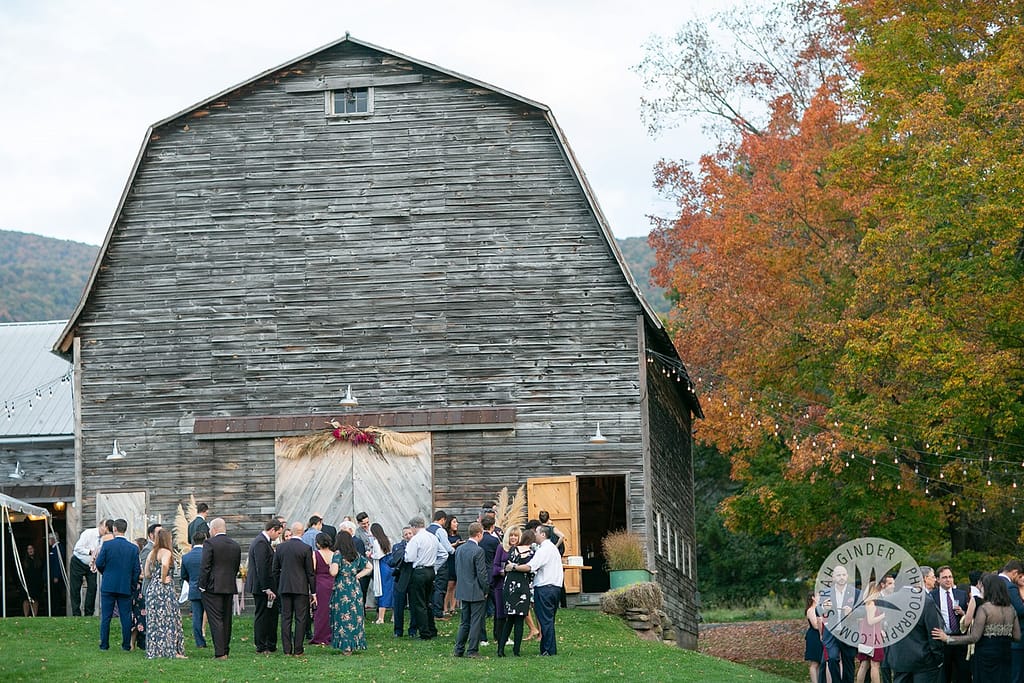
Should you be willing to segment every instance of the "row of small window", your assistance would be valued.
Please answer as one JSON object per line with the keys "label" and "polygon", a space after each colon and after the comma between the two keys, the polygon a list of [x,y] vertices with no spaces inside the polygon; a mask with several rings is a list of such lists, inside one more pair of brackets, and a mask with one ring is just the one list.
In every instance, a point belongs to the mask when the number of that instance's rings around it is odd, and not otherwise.
{"label": "row of small window", "polygon": [[690,542],[685,539],[681,540],[677,531],[668,524],[662,517],[662,513],[655,511],[655,520],[656,553],[664,558],[687,576],[693,576],[694,567],[693,547]]}
{"label": "row of small window", "polygon": [[331,90],[325,91],[325,110],[327,116],[333,117],[367,116],[373,113],[373,90],[369,87],[362,88],[352,88],[340,90]]}

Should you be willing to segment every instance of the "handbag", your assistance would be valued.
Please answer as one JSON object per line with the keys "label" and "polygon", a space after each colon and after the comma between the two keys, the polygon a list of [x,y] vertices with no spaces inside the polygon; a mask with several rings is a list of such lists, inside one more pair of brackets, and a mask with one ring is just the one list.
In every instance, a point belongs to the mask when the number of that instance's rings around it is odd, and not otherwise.
{"label": "handbag", "polygon": [[874,651],[873,646],[866,644],[858,644],[857,649],[859,653],[865,655],[869,656],[873,655]]}
{"label": "handbag", "polygon": [[189,601],[189,582],[183,579],[180,593],[178,599],[179,604],[183,604]]}

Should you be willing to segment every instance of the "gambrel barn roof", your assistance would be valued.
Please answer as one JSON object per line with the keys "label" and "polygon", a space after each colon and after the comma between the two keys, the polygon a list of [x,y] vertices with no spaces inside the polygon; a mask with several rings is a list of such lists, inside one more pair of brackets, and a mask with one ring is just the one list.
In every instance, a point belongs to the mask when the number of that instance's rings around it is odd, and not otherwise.
{"label": "gambrel barn roof", "polygon": [[[323,52],[348,42],[474,85],[539,110],[553,131],[594,215],[604,237],[629,287],[640,306],[648,323],[656,334],[670,347],[674,346],[662,322],[646,300],[631,273],[618,247],[611,228],[583,171],[563,131],[546,105],[479,80],[398,52],[356,39],[347,34],[343,38],[318,48],[280,65],[273,67],[182,110],[150,126],[134,163],[79,304],[61,334],[53,350],[61,354],[69,354],[78,321],[92,292],[126,201],[150,142],[158,138],[162,127],[186,118],[201,115],[211,106],[237,95],[247,87],[267,78],[285,76],[302,76],[293,71],[295,66]],[[687,391],[690,407],[695,414],[702,417],[702,413],[693,391]]]}

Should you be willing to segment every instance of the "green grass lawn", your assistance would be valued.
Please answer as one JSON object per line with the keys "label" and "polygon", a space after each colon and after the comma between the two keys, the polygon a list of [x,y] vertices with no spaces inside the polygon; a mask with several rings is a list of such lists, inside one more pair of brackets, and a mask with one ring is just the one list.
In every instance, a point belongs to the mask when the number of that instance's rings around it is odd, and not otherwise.
{"label": "green grass lawn", "polygon": [[458,620],[439,622],[440,637],[432,641],[393,638],[391,624],[367,626],[368,651],[346,657],[328,648],[307,645],[303,658],[256,655],[252,643],[252,617],[235,618],[230,659],[218,662],[212,658],[212,647],[202,651],[192,646],[190,620],[184,622],[187,660],[147,660],[142,651],[124,652],[118,648],[120,627],[112,623],[111,650],[103,652],[98,649],[98,618],[10,618],[0,621],[0,681],[33,681],[44,679],[71,681],[265,681],[318,680],[371,681],[435,681],[480,683],[506,676],[518,681],[680,681],[705,683],[747,681],[778,683],[792,680],[671,646],[643,641],[619,619],[593,611],[560,609],[557,619],[559,655],[554,659],[539,657],[537,642],[524,643],[524,657],[496,658],[494,644],[481,649],[481,660],[454,659],[451,655]]}

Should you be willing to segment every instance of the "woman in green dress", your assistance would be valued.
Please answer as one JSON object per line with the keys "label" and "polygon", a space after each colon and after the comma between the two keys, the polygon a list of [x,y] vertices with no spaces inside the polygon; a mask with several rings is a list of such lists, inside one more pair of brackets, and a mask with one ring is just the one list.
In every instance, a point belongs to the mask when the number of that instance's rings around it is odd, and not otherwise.
{"label": "woman in green dress", "polygon": [[359,579],[372,573],[372,566],[365,557],[357,552],[351,535],[343,530],[338,532],[334,548],[335,552],[330,567],[330,574],[336,579],[330,602],[331,646],[349,656],[353,651],[367,649],[364,626],[364,613]]}

